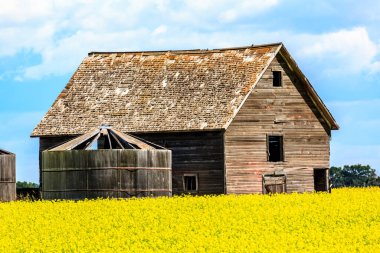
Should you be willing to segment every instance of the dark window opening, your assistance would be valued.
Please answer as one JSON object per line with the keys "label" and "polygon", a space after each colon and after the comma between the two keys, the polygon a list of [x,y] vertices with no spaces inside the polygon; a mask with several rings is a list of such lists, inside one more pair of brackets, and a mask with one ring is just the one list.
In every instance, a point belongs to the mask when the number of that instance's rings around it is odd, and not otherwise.
{"label": "dark window opening", "polygon": [[314,187],[315,191],[328,191],[328,182],[327,173],[327,169],[314,169]]}
{"label": "dark window opening", "polygon": [[281,87],[282,85],[282,72],[280,71],[273,71],[273,86],[276,87]]}
{"label": "dark window opening", "polygon": [[287,192],[286,185],[286,176],[284,175],[277,175],[273,174],[275,175],[263,175],[263,193],[266,194],[283,193]]}
{"label": "dark window opening", "polygon": [[283,137],[281,136],[268,136],[268,161],[272,162],[276,162],[283,161]]}
{"label": "dark window opening", "polygon": [[189,192],[193,192],[198,190],[198,182],[197,175],[184,175],[183,179],[184,187],[184,191]]}

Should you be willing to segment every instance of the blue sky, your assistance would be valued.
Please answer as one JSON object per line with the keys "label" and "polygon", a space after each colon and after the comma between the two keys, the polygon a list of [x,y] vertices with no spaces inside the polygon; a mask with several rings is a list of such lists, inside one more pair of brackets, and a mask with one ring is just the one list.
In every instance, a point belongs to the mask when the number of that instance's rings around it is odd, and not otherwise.
{"label": "blue sky", "polygon": [[38,139],[29,138],[31,131],[42,118],[84,57],[91,51],[111,51],[215,48],[277,42],[283,42],[341,126],[341,130],[333,132],[331,144],[331,165],[338,166],[360,163],[370,165],[380,173],[380,28],[379,1],[373,1],[279,0],[194,0],[182,1],[156,0],[122,1],[80,0],[74,1],[22,0],[0,1],[0,146],[17,154],[17,180],[38,182]]}

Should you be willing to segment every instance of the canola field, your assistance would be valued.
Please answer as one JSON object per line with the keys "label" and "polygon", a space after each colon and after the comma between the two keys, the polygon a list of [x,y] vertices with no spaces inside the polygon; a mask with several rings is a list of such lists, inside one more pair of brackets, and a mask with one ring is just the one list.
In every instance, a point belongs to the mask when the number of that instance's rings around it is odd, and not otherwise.
{"label": "canola field", "polygon": [[266,195],[239,195],[191,197],[155,198],[120,200],[48,201],[0,203],[0,252],[380,252],[380,188],[357,189],[335,189],[331,194],[321,193]]}

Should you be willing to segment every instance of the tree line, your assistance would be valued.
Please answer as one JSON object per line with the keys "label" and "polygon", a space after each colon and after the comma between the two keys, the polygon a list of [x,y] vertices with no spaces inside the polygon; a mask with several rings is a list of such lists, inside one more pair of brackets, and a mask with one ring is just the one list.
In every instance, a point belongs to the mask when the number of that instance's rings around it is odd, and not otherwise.
{"label": "tree line", "polygon": [[333,188],[344,187],[359,187],[376,186],[380,186],[380,177],[376,175],[376,170],[369,165],[365,165],[357,164],[355,165],[345,165],[342,167],[334,167],[334,166],[330,168],[330,181]]}
{"label": "tree line", "polygon": [[19,188],[38,188],[39,186],[39,184],[31,182],[23,181],[17,181],[16,183],[16,187]]}

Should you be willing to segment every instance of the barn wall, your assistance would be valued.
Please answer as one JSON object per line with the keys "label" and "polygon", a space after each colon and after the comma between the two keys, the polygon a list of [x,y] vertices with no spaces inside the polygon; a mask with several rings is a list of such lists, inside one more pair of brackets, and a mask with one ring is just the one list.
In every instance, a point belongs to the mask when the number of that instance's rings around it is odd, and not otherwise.
{"label": "barn wall", "polygon": [[[197,194],[217,194],[224,193],[224,162],[223,131],[209,131],[207,132],[184,132],[162,133],[156,133],[134,134],[137,136],[146,140],[165,147],[172,150],[172,186],[173,194],[180,194],[184,193],[183,186],[183,174],[198,174],[198,190]],[[65,136],[61,137],[40,137],[40,156],[42,151],[57,145],[73,138],[72,136]],[[40,174],[40,180],[42,178]]]}
{"label": "barn wall", "polygon": [[183,188],[183,174],[198,174],[198,183],[199,189],[197,194],[217,194],[224,193],[224,161],[223,132],[219,131],[214,131],[212,132],[188,132],[166,133],[161,133],[139,134],[138,136],[157,144],[172,150],[172,178],[173,182],[172,186],[173,194],[179,194],[184,193]]}
{"label": "barn wall", "polygon": [[[226,187],[228,193],[262,193],[262,175],[276,171],[287,174],[287,192],[293,192],[314,191],[313,168],[329,168],[329,152],[330,131],[320,114],[307,94],[301,83],[289,69],[283,60],[281,56],[277,55],[258,83],[252,94],[248,98],[237,115],[232,122],[225,134]],[[284,162],[267,162],[267,135],[283,134],[284,146]],[[273,71],[283,71],[283,87],[272,87]]]}

